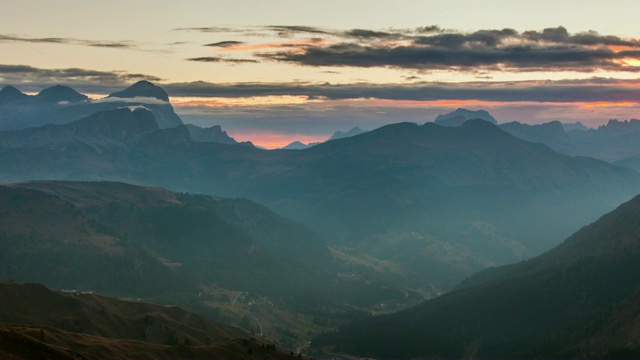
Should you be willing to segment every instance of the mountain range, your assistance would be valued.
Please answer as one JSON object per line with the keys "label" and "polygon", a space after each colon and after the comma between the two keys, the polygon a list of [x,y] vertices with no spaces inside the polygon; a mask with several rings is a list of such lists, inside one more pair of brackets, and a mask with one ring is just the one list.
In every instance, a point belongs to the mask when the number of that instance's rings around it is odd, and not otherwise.
{"label": "mountain range", "polygon": [[152,112],[160,128],[170,128],[180,125],[182,121],[174,111],[169,101],[168,94],[161,88],[147,81],[140,81],[125,90],[111,94],[104,99],[92,100],[68,87],[59,85],[45,89],[36,95],[30,96],[22,93],[14,87],[6,86],[0,91],[0,130],[18,130],[50,124],[63,124],[72,122],[100,111],[113,110],[126,107],[142,107]]}
{"label": "mountain range", "polygon": [[335,333],[313,342],[315,346],[333,345],[336,351],[362,356],[380,358],[598,358],[636,358],[640,353],[640,346],[635,338],[640,326],[636,313],[640,286],[640,196],[635,198],[577,232],[551,251],[525,262],[480,272],[460,284],[454,291],[405,311],[386,316],[372,317],[362,321],[357,321]]}
{"label": "mountain range", "polygon": [[[637,354],[635,317],[638,280],[637,228],[640,199],[636,198],[555,246],[565,237],[640,192],[640,174],[630,168],[636,161],[638,121],[611,121],[606,126],[588,130],[555,122],[540,125],[498,124],[488,112],[459,109],[424,125],[397,123],[366,132],[357,128],[335,135],[326,142],[295,151],[284,149],[269,151],[236,141],[218,126],[206,128],[183,124],[172,108],[167,92],[144,80],[103,99],[92,100],[68,87],[55,86],[31,97],[7,85],[0,93],[0,210],[0,278],[41,283],[49,287],[175,304],[272,339],[290,348],[304,348],[311,336],[328,333],[312,343],[321,350],[384,358],[437,357],[608,356]],[[61,360],[101,346],[133,354],[147,353],[162,358],[205,355],[212,345],[219,351],[247,351],[268,345],[233,329],[206,323],[184,312],[139,304],[135,311],[126,304],[94,294],[55,294],[38,285],[0,284],[1,300],[21,311],[0,311],[0,355],[27,357],[25,348]],[[33,298],[81,310],[80,314],[54,309],[49,317]],[[366,314],[399,311],[395,314],[377,318]],[[151,327],[139,323],[151,313]],[[25,306],[10,301],[25,296]],[[80,301],[71,305],[59,296]]]}
{"label": "mountain range", "polygon": [[300,151],[267,151],[248,146],[195,141],[186,125],[165,129],[153,123],[154,113],[143,109],[125,108],[96,113],[74,122],[2,133],[0,140],[1,182],[15,182],[37,179],[84,180],[111,180],[155,185],[178,191],[250,198],[311,227],[332,242],[395,264],[410,274],[412,286],[436,286],[447,288],[471,273],[486,266],[520,260],[548,249],[580,226],[634,194],[638,189],[638,173],[589,158],[574,158],[556,153],[547,146],[525,142],[482,120],[471,120],[458,127],[443,127],[430,123],[420,126],[408,123],[393,124],[356,136],[331,141]]}
{"label": "mountain range", "polygon": [[[330,138],[325,141],[335,140],[354,136],[359,135],[366,132],[358,127],[355,127],[345,132],[341,131],[336,131]],[[322,143],[323,142],[313,142],[306,144],[299,141],[295,141],[282,148],[288,150],[300,150],[304,149],[309,148]]]}
{"label": "mountain range", "polygon": [[567,131],[562,124],[556,121],[537,125],[529,125],[515,122],[499,125],[502,129],[518,137],[531,142],[541,142],[559,152],[574,156],[587,156],[604,160],[616,164],[627,166],[640,171],[640,156],[640,121],[634,119],[627,121],[610,120],[607,124],[594,129],[581,130],[577,129]]}

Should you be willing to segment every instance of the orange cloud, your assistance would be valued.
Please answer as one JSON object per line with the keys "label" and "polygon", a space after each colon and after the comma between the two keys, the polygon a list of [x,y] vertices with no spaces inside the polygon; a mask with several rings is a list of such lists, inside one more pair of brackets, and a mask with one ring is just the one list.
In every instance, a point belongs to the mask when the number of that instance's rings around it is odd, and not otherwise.
{"label": "orange cloud", "polygon": [[622,107],[630,107],[638,105],[638,103],[636,102],[623,101],[621,102],[594,102],[578,103],[577,105],[580,107],[590,109],[595,108],[599,108]]}

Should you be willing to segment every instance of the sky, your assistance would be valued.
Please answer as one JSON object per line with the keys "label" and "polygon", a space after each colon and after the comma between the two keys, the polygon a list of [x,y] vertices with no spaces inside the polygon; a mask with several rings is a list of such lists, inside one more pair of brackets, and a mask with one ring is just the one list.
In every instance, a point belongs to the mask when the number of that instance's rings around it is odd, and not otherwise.
{"label": "sky", "polygon": [[408,121],[423,123],[459,107],[488,110],[500,123],[515,121],[533,124],[556,120],[599,126],[614,118],[622,120],[638,117],[640,98],[640,29],[637,25],[640,2],[619,0],[601,1],[475,1],[465,0],[433,1],[294,0],[174,1],[157,0],[67,1],[3,0],[0,18],[0,86],[12,85],[29,94],[57,84],[67,85],[96,99],[144,79],[165,88],[176,111],[184,121],[202,126],[221,125],[232,137],[274,149],[296,140],[306,143],[325,140],[335,131],[345,131],[355,126],[369,130],[389,123]]}

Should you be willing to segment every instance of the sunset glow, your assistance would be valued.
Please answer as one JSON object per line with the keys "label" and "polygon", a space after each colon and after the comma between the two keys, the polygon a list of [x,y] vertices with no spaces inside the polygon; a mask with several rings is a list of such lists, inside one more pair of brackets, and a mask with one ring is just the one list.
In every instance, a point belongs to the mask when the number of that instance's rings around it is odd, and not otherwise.
{"label": "sunset glow", "polygon": [[306,144],[318,142],[322,142],[328,139],[331,135],[311,135],[299,133],[300,134],[283,134],[278,132],[262,131],[257,131],[249,130],[245,131],[239,130],[234,131],[229,131],[228,134],[238,141],[250,141],[254,144],[269,149],[277,149],[285,146],[296,140]]}
{"label": "sunset glow", "polygon": [[234,106],[259,106],[282,105],[292,105],[305,103],[308,97],[304,96],[264,96],[260,97],[232,98],[216,98],[210,97],[206,98],[202,97],[176,97],[172,98],[173,105],[178,107],[185,106],[198,106],[211,107]]}
{"label": "sunset glow", "polygon": [[[0,16],[0,45],[3,57],[0,67],[0,85],[11,85],[26,93],[36,94],[48,86],[67,85],[96,100],[144,79],[165,88],[176,110],[185,122],[206,126],[219,125],[242,138],[273,147],[294,141],[311,142],[355,126],[374,128],[388,122],[406,121],[425,122],[456,108],[484,109],[495,113],[497,120],[536,123],[552,120],[583,121],[597,127],[612,118],[635,118],[640,98],[640,37],[634,16],[640,7],[625,2],[623,14],[610,6],[588,6],[573,0],[561,3],[544,0],[539,6],[486,5],[460,0],[444,3],[408,0],[396,8],[377,3],[363,6],[361,1],[345,0],[338,9],[333,5],[286,0],[283,6],[251,0],[225,4],[194,2],[183,4],[159,0],[157,14],[151,14],[146,3],[120,1],[100,7],[100,17],[122,19],[118,28],[96,20],[95,9],[86,2],[72,0],[74,12],[62,12],[49,2],[31,0],[6,3]],[[144,21],[144,31],[133,25]],[[123,14],[115,4],[128,8]]]}

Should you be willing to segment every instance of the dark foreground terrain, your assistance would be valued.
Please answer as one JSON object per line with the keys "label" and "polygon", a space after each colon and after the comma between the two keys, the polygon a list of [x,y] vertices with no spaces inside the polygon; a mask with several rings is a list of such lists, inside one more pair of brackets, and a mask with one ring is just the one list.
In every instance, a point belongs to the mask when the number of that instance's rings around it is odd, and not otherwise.
{"label": "dark foreground terrain", "polygon": [[54,292],[41,285],[3,282],[0,287],[0,358],[9,360],[28,359],[192,359],[281,359],[294,358],[290,351],[274,344],[257,338],[239,329],[215,323],[203,317],[175,307],[117,300],[91,293],[66,292]]}

